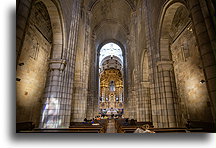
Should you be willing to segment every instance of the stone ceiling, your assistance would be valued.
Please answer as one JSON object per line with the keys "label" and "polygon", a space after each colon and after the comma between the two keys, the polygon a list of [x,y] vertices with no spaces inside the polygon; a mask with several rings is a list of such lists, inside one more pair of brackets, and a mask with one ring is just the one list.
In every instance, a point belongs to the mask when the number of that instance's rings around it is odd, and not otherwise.
{"label": "stone ceiling", "polygon": [[116,40],[122,43],[123,45],[126,44],[127,36],[129,32],[129,29],[131,21],[131,13],[135,10],[136,0],[89,0],[88,6],[88,10],[91,11],[92,16],[91,19],[91,27],[93,31],[93,32],[96,36],[96,44],[100,44],[105,41],[108,40]]}

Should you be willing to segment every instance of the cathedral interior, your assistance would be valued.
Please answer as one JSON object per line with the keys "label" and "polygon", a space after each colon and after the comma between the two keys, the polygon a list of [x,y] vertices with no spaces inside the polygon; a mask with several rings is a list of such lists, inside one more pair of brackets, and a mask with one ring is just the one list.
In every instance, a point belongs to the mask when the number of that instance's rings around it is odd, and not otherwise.
{"label": "cathedral interior", "polygon": [[[215,32],[216,20],[214,0],[17,0],[16,49],[16,120],[17,132],[91,132],[104,133],[108,132],[119,133],[133,132],[138,127],[147,122],[155,132],[215,132],[216,67],[216,45]],[[85,119],[89,119],[105,117],[109,119],[101,119],[98,125],[82,125]],[[124,125],[125,119],[129,119],[130,125]]]}

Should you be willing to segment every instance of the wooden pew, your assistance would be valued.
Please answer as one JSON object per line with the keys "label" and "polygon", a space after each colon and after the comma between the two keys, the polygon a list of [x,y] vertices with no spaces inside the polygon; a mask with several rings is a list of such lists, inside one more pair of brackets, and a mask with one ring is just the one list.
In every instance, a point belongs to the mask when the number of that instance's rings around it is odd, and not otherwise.
{"label": "wooden pew", "polygon": [[70,125],[70,129],[76,130],[77,128],[77,131],[85,130],[89,129],[89,130],[93,129],[91,130],[95,129],[98,130],[98,133],[105,133],[107,126],[107,120],[99,120],[96,122],[100,125],[92,125],[89,121],[88,123],[78,122],[71,122]]}
{"label": "wooden pew", "polygon": [[206,122],[200,121],[188,120],[186,126],[188,129],[201,128],[204,130],[202,131],[209,132],[215,133],[216,131],[215,123]]}
{"label": "wooden pew", "polygon": [[104,133],[105,131],[103,127],[104,126],[98,125],[91,125],[87,126],[70,126],[69,130],[79,132],[83,132],[81,131],[85,132],[89,132],[87,131],[91,132],[100,133]]}
{"label": "wooden pew", "polygon": [[135,120],[130,120],[129,119],[128,124],[126,124],[125,119],[121,119],[119,120],[120,119],[116,120],[116,128],[118,133],[132,133],[138,128],[139,128],[145,124],[149,124],[151,129],[152,127],[153,129],[153,123],[151,122],[138,122]]}
{"label": "wooden pew", "polygon": [[[31,123],[25,124],[25,128],[19,128],[19,132],[22,133],[104,133],[106,130],[105,125],[106,127],[106,121],[100,121],[100,124],[98,125],[93,125],[90,123],[85,124],[81,122],[73,122],[71,123],[69,128],[54,128],[56,129],[51,128],[47,129],[35,128],[33,130],[33,127],[30,128]],[[26,128],[26,125],[28,125],[28,128]],[[102,124],[104,125],[101,125]]]}
{"label": "wooden pew", "polygon": [[25,131],[30,131],[34,129],[35,128],[35,124],[32,122],[17,122],[16,125],[16,132]]}
{"label": "wooden pew", "polygon": [[108,121],[108,119],[100,119],[102,120],[97,120],[98,123],[103,126],[103,130],[105,130],[103,132],[105,133],[107,129]]}
{"label": "wooden pew", "polygon": [[22,131],[22,133],[100,133],[101,127],[73,127],[69,128],[64,128],[48,129],[41,129],[37,128],[31,131]]}
{"label": "wooden pew", "polygon": [[139,127],[135,126],[121,126],[121,128],[119,130],[120,133],[132,133]]}
{"label": "wooden pew", "polygon": [[[151,128],[148,130],[154,131],[156,133],[194,133],[196,132],[203,133],[203,129],[201,128],[192,129],[180,128]],[[122,127],[122,133],[134,133],[134,131],[138,128],[136,127],[131,127],[127,126],[129,127]]]}

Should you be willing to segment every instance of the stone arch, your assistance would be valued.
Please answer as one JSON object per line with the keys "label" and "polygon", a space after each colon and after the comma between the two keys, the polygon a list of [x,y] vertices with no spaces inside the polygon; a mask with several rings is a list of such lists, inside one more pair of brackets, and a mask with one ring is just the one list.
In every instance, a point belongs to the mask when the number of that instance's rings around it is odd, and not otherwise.
{"label": "stone arch", "polygon": [[[96,5],[101,1],[99,0],[95,0],[93,1],[89,4],[88,9],[90,11],[92,11]],[[135,11],[136,10],[135,6],[131,0],[124,0],[129,6],[131,9],[131,10]]]}
{"label": "stone arch", "polygon": [[142,55],[140,63],[141,63],[140,70],[140,97],[138,106],[139,110],[138,109],[139,114],[137,116],[138,120],[141,121],[150,121],[152,120],[151,108],[150,90],[150,86],[149,71],[149,62],[148,51],[149,50],[145,49],[142,51]]}
{"label": "stone arch", "polygon": [[63,48],[64,42],[64,31],[63,18],[60,5],[58,2],[59,1],[53,0],[50,1],[46,0],[36,0],[35,3],[42,2],[46,7],[49,14],[50,19],[53,33],[52,49],[51,58],[54,59],[61,59],[63,55],[63,51],[64,47]]}
{"label": "stone arch", "polygon": [[140,79],[144,82],[145,81],[149,81],[149,70],[148,55],[148,51],[145,49],[143,52],[141,60],[141,65],[142,63],[141,67],[142,77],[141,78],[143,79]]}
{"label": "stone arch", "polygon": [[[127,79],[128,75],[127,70],[127,66],[126,62],[127,64],[126,60],[127,62],[126,50],[125,46],[119,41],[115,39],[109,39],[105,40],[99,44],[96,48],[96,54],[97,56],[96,61],[97,65],[96,63],[96,70],[97,68],[96,75],[94,75],[98,78],[100,77],[98,77],[99,75],[99,70],[98,72],[99,66],[99,57],[101,48],[105,45],[112,42],[113,43],[117,44],[121,49],[122,51],[123,61],[122,65],[124,65],[123,68],[123,73],[122,71],[123,77],[124,93],[124,97],[125,99],[128,95],[128,90],[127,83],[128,83]],[[96,83],[97,82],[96,86],[98,83],[99,79],[97,79]]]}
{"label": "stone arch", "polygon": [[[64,114],[59,115],[59,110],[63,109],[56,106],[61,106],[60,99],[61,101],[60,86],[61,84],[59,83],[62,76],[62,72],[64,69],[66,65],[66,61],[63,56],[65,47],[66,46],[65,41],[65,30],[64,32],[65,27],[63,23],[64,22],[63,17],[63,16],[60,4],[58,0],[49,0],[51,1],[43,0],[36,0],[33,5],[39,3],[43,3],[45,6],[47,10],[50,20],[52,33],[51,50],[50,57],[48,61],[49,66],[49,70],[47,75],[45,88],[44,91],[43,100],[41,106],[40,123],[39,127],[47,128],[66,127],[67,127],[69,122],[68,119],[64,121],[61,120],[67,116]],[[45,112],[50,112],[50,111],[54,113],[50,114],[46,114]],[[46,104],[48,101],[49,105]],[[52,115],[52,119],[50,118]],[[51,110],[50,108],[52,108],[52,111]]]}
{"label": "stone arch", "polygon": [[[96,69],[100,68],[99,67],[99,59],[100,49],[106,44],[111,42],[116,44],[120,47],[122,51],[123,61],[123,65],[124,65],[123,67],[124,81],[125,86],[127,82],[126,80],[128,76],[127,73],[127,55],[125,46],[119,41],[114,39],[108,39],[100,43],[98,47],[96,47],[97,52],[96,50],[97,57],[96,60],[97,64]],[[125,90],[127,90],[127,87],[125,87]],[[127,91],[124,92],[127,93]]]}
{"label": "stone arch", "polygon": [[125,46],[119,41],[115,39],[108,39],[100,43],[98,47],[96,47],[97,51],[97,53],[100,53],[100,49],[106,44],[112,42],[116,44],[121,48],[123,56],[125,55]]}
{"label": "stone arch", "polygon": [[[179,7],[183,6],[188,12],[188,8],[184,1],[178,0],[173,0],[171,1],[166,2],[164,6],[160,16],[159,29],[158,39],[159,47],[159,52],[160,58],[163,62],[163,60],[167,61],[171,60],[171,55],[169,50],[170,38],[169,32],[172,24],[173,18],[174,20],[175,13]],[[188,13],[189,15],[189,12]]]}
{"label": "stone arch", "polygon": [[[199,54],[199,50],[197,46],[197,41],[195,35],[193,31],[194,27],[191,20],[189,10],[186,4],[182,1],[168,1],[164,6],[161,16],[159,28],[159,35],[158,37],[160,61],[157,63],[159,75],[161,75],[163,79],[158,80],[162,82],[160,87],[169,86],[169,89],[165,87],[164,91],[165,97],[170,88],[170,94],[172,101],[176,101],[179,105],[175,105],[173,112],[176,116],[175,122],[180,126],[184,127],[188,120],[211,121],[211,112],[207,105],[209,101],[209,97],[207,91],[206,85],[200,85],[199,81],[204,78],[204,71],[200,68],[202,64],[202,60]],[[179,33],[175,29],[173,30],[173,26],[177,25],[176,20],[186,23],[180,27],[181,31]],[[162,80],[167,76],[163,74],[169,75],[170,82],[168,83]],[[180,13],[187,14],[185,18],[179,17],[178,19],[177,17]],[[168,125],[170,125],[170,120],[168,115]],[[176,35],[173,35],[173,31],[176,31]],[[169,100],[169,98],[164,97],[165,100]],[[204,116],[204,112],[209,114]]]}
{"label": "stone arch", "polygon": [[[120,58],[114,55],[113,58],[116,60],[121,64],[123,64]],[[108,56],[104,58],[101,62],[101,64],[108,60],[108,58],[109,60],[111,56]]]}
{"label": "stone arch", "polygon": [[[62,59],[63,41],[63,29],[61,13],[57,1],[37,0],[32,2],[32,8],[30,11],[28,22],[26,25],[25,35],[22,47],[23,48],[19,59],[19,63],[23,63],[17,67],[17,76],[20,80],[17,84],[17,122],[21,122],[30,121],[34,122],[38,126],[39,124],[40,112],[42,105],[41,103],[44,96],[50,90],[46,88],[49,86],[50,74],[49,70],[50,66],[49,64],[53,61],[48,59],[51,59],[55,58]],[[30,101],[24,101],[28,99]]]}
{"label": "stone arch", "polygon": [[[180,114],[178,102],[179,102],[176,91],[176,86],[175,75],[173,69],[173,65],[172,56],[171,52],[170,47],[173,41],[173,36],[169,33],[172,33],[170,31],[174,24],[174,19],[178,17],[176,17],[177,12],[185,12],[181,14],[187,14],[188,17],[183,18],[188,20],[189,16],[189,13],[187,7],[187,5],[181,0],[172,0],[166,2],[163,7],[160,15],[160,19],[158,29],[158,34],[157,38],[158,48],[157,53],[159,58],[157,62],[157,68],[158,82],[160,94],[158,96],[164,104],[163,105],[164,107],[160,109],[155,110],[152,110],[152,116],[155,111],[161,111],[161,115],[165,117],[161,119],[156,119],[157,115],[152,117],[154,122],[155,126],[162,127],[177,127],[181,126],[180,123]],[[181,21],[182,17],[179,17],[179,21],[176,22],[180,22],[178,25],[181,24],[182,21]],[[181,25],[180,29],[185,29],[181,26],[187,26],[184,24],[182,25]],[[177,104],[176,106],[174,103],[175,101]],[[172,109],[168,109],[168,105],[170,108]]]}

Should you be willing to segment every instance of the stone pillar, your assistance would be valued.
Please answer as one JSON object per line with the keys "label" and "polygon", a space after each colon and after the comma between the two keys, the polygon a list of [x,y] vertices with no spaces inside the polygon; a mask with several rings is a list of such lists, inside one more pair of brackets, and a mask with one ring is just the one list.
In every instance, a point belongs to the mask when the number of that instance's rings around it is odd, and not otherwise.
{"label": "stone pillar", "polygon": [[93,92],[89,90],[88,89],[88,94],[87,107],[87,114],[86,112],[87,117],[85,118],[89,119],[92,119],[93,117],[93,100],[94,96],[93,98]]}
{"label": "stone pillar", "polygon": [[167,49],[170,49],[170,40],[165,38],[161,38],[160,41],[160,56],[161,60],[167,60],[167,59],[171,60],[171,55],[169,50]]}
{"label": "stone pillar", "polygon": [[130,112],[132,108],[131,107],[131,86],[129,81],[128,84],[128,94],[127,98],[124,98],[124,117],[126,118],[130,118],[131,116],[130,117],[131,113]]}
{"label": "stone pillar", "polygon": [[126,117],[128,117],[130,119],[137,119],[137,110],[138,112],[137,108],[138,110],[137,106],[138,102],[137,103],[138,99],[136,93],[137,90],[135,90],[135,87],[131,86],[128,87],[128,93],[129,91],[128,95],[127,102],[125,102],[125,113]]}
{"label": "stone pillar", "polygon": [[99,64],[98,59],[99,61],[99,53],[96,54],[95,52],[97,52],[95,48],[96,48],[95,42],[96,38],[95,34],[93,32],[90,41],[91,52],[89,52],[89,58],[90,56],[89,63],[89,70],[88,85],[88,89],[87,106],[87,118],[90,119],[94,118],[99,113],[98,98],[99,95],[98,94],[99,82],[99,75],[97,67],[97,64]]}
{"label": "stone pillar", "polygon": [[72,122],[82,122],[86,116],[87,103],[86,92],[87,92],[86,88],[85,88],[83,83],[79,82],[75,82],[74,84],[75,88],[74,86],[74,90],[73,94],[74,92],[72,103],[72,111],[73,113],[71,119]]}
{"label": "stone pillar", "polygon": [[156,98],[156,102],[157,110],[156,110],[158,118],[158,125],[159,127],[168,128],[173,128],[178,126],[177,122],[176,105],[176,88],[174,74],[173,69],[173,65],[171,61],[159,61],[157,64],[158,72],[159,94],[160,92],[159,98]]}
{"label": "stone pillar", "polygon": [[[204,0],[199,0],[200,4],[200,8],[201,8],[204,19],[206,26],[210,41],[213,49],[216,49],[216,44],[215,39],[216,41],[215,34],[215,24],[212,22],[215,21],[211,19],[215,19],[215,15],[214,13],[214,18],[212,18],[211,13],[211,9],[214,9],[213,7],[211,8],[212,4],[211,4],[212,2]],[[214,54],[216,55],[216,50],[214,50]]]}
{"label": "stone pillar", "polygon": [[141,86],[140,91],[139,89],[141,95],[139,100],[138,107],[139,115],[137,119],[138,122],[146,122],[151,121],[151,109],[150,94],[149,82],[141,82]]}
{"label": "stone pillar", "polygon": [[86,118],[87,102],[87,89],[88,77],[86,77],[87,73],[86,72],[88,69],[88,64],[87,66],[89,55],[88,56],[89,32],[89,28],[87,24],[87,16],[85,11],[84,8],[81,10],[84,15],[83,16],[80,20],[79,23],[78,35],[77,38],[78,38],[76,47],[75,56],[75,66],[73,89],[73,97],[71,111],[72,109],[71,116],[71,122],[81,122]]}
{"label": "stone pillar", "polygon": [[17,7],[16,20],[17,20],[16,25],[16,61],[17,61],[16,63],[18,64],[19,59],[24,40],[26,28],[27,28],[27,24],[30,14],[30,13],[32,6],[32,0],[20,0],[18,3]]}
{"label": "stone pillar", "polygon": [[136,120],[139,115],[138,108],[139,93],[138,90],[139,86],[138,83],[138,74],[137,72],[138,58],[137,52],[135,52],[137,49],[136,31],[137,29],[137,12],[135,11],[131,13],[132,18],[131,22],[134,22],[130,24],[130,33],[127,38],[129,39],[127,39],[128,53],[129,51],[128,58],[130,63],[128,63],[128,71],[130,71],[130,75],[129,76],[131,79],[128,88],[128,113],[130,119],[134,119]]}
{"label": "stone pillar", "polygon": [[43,105],[41,115],[41,119],[40,128],[60,128],[69,127],[70,119],[70,112],[71,100],[69,99],[62,99],[62,95],[66,95],[62,89],[61,87],[62,79],[62,75],[66,65],[66,61],[62,59],[51,59],[49,62],[50,71],[48,75],[47,81],[43,103]]}
{"label": "stone pillar", "polygon": [[136,103],[137,105],[137,99],[136,92],[133,86],[133,89],[131,93],[132,93],[132,97],[131,100],[132,98],[131,104],[128,105],[131,105],[131,112],[130,110],[131,114],[131,119],[136,119],[137,115],[137,108]]}
{"label": "stone pillar", "polygon": [[[136,120],[138,120],[138,119],[141,115],[139,109],[140,109],[139,106],[141,98],[140,89],[140,82],[138,78],[139,78],[139,74],[141,73],[138,73],[138,70],[135,70],[135,73],[134,82],[135,80],[134,85],[134,95],[133,93],[134,97],[134,112],[135,110],[134,117],[132,117]],[[135,64],[136,66],[139,64]]]}
{"label": "stone pillar", "polygon": [[[202,2],[200,5],[199,1],[195,0],[189,0],[189,5],[191,13],[192,21],[194,27],[194,31],[197,41],[202,61],[202,64],[206,82],[211,104],[212,114],[215,123],[215,117],[216,109],[215,111],[216,105],[215,107],[216,95],[216,69],[215,52],[215,34],[211,35],[212,28],[211,25],[208,25],[209,19],[208,17],[204,17],[208,15],[202,13],[203,6]],[[214,42],[214,44],[211,43]]]}

